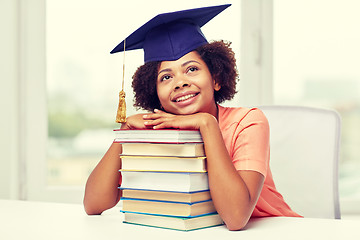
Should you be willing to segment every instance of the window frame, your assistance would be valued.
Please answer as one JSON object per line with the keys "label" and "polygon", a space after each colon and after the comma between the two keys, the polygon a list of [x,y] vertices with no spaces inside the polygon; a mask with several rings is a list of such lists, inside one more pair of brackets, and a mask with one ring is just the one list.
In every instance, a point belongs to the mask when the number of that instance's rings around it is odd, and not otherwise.
{"label": "window frame", "polygon": [[19,122],[19,129],[21,137],[19,148],[19,165],[23,166],[19,175],[22,183],[22,198],[28,200],[40,201],[69,202],[78,203],[82,201],[83,191],[83,187],[69,187],[47,186],[47,168],[46,164],[47,156],[47,142],[48,134],[47,111],[46,69],[46,0],[40,0],[28,1],[24,0],[19,2],[19,50],[20,59],[19,70],[20,74],[19,79],[19,90],[20,102],[19,106],[22,117]]}

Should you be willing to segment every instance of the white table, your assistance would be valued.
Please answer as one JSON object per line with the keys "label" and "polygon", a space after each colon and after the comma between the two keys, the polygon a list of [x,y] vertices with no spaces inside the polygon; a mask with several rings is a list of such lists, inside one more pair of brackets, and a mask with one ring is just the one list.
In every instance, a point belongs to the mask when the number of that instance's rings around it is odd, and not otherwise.
{"label": "white table", "polygon": [[68,240],[72,239],[81,240],[83,239],[88,240],[94,239],[98,240],[123,239],[166,239],[171,240],[180,239],[184,240],[193,239],[211,239],[222,240],[235,239],[239,240],[248,239],[307,239],[360,239],[360,221],[356,220],[341,220],[323,219],[274,217],[257,219],[252,219],[244,230],[240,231],[228,231],[225,226],[222,226],[187,232],[176,231],[149,227],[126,224],[122,223],[122,215],[117,208],[112,209],[105,212],[100,216],[87,216],[84,211],[83,205],[5,200],[0,200],[0,239],[4,240],[21,239],[51,240],[56,239]]}

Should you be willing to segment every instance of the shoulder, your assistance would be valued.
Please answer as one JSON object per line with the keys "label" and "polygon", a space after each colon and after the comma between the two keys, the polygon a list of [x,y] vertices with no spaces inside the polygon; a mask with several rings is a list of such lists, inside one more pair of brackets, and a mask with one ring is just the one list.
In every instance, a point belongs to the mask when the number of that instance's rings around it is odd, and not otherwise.
{"label": "shoulder", "polygon": [[235,124],[237,125],[241,124],[242,125],[246,125],[254,123],[263,123],[268,124],[268,121],[264,113],[258,108],[235,107],[225,107],[218,105],[219,113],[219,124],[227,126]]}

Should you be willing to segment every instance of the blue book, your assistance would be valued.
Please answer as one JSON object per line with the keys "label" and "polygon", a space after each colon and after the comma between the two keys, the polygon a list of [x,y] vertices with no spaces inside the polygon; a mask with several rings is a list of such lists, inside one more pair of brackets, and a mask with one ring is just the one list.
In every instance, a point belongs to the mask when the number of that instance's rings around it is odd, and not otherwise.
{"label": "blue book", "polygon": [[134,224],[139,225],[154,227],[169,229],[183,231],[188,231],[210,227],[218,226],[223,224],[223,222],[219,215],[215,213],[211,214],[207,214],[202,216],[196,217],[181,217],[163,216],[146,214],[126,212],[124,214],[124,223]]}

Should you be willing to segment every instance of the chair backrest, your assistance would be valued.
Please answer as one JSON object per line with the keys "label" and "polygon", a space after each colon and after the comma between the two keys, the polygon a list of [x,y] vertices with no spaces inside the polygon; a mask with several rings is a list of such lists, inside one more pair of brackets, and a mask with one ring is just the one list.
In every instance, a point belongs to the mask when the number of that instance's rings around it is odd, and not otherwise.
{"label": "chair backrest", "polygon": [[283,196],[286,201],[294,211],[305,217],[324,218],[331,218],[340,219],[340,213],[338,187],[338,164],[341,121],[339,116],[336,111],[331,110],[298,106],[278,106],[261,106],[259,107],[268,118],[270,127],[270,167],[272,172],[276,187]]}

